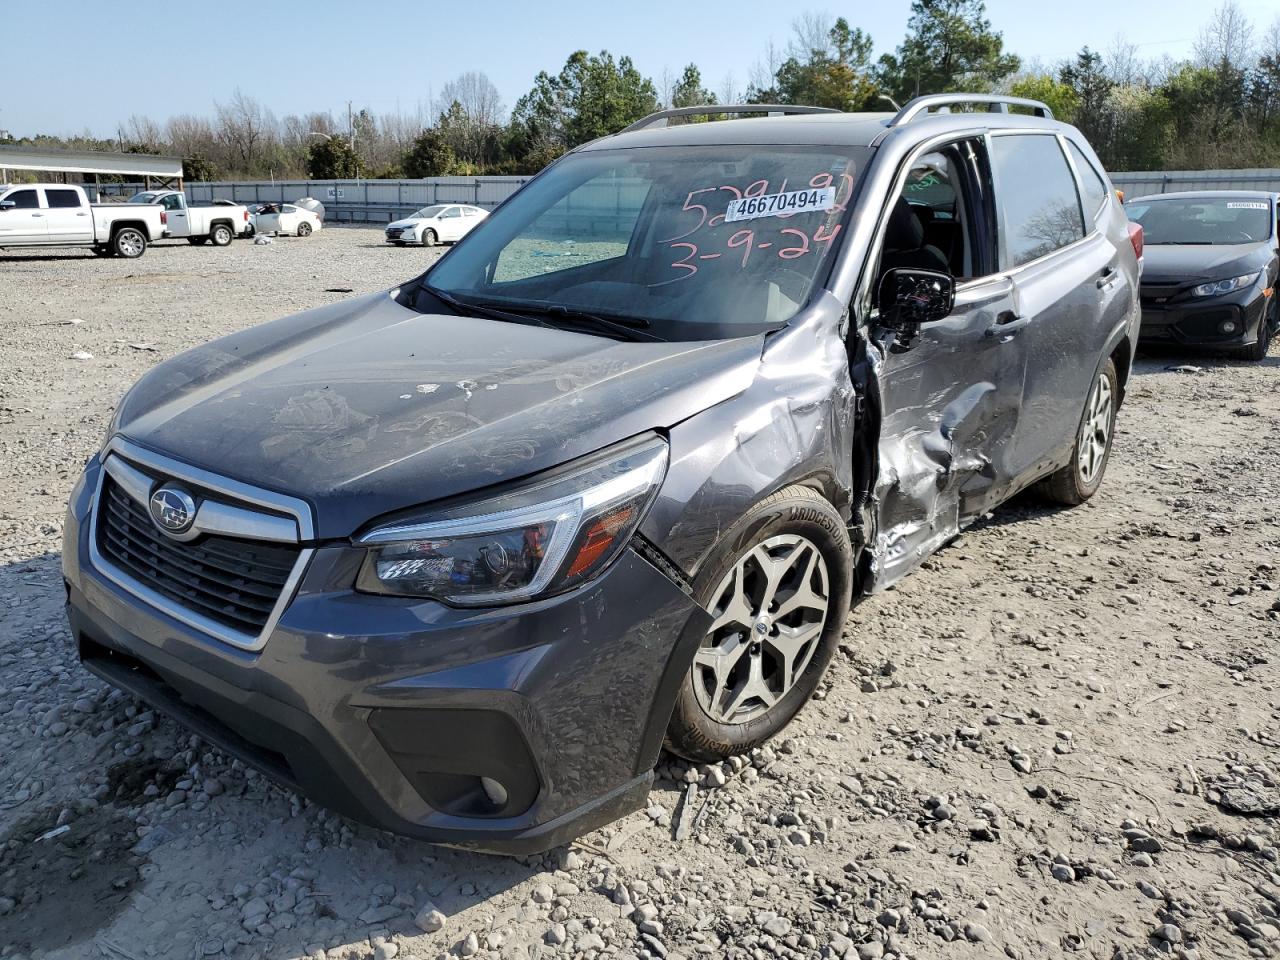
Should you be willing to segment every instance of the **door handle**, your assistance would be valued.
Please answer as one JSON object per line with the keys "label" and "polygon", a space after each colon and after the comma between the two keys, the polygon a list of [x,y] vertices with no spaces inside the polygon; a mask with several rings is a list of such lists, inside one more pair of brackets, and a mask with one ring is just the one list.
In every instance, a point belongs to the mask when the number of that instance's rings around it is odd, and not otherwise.
{"label": "door handle", "polygon": [[1100,289],[1107,287],[1117,279],[1117,273],[1115,267],[1110,265],[1103,269],[1099,278],[1096,283],[1097,287]]}
{"label": "door handle", "polygon": [[89,213],[81,211],[76,214],[76,216],[81,217],[87,217]]}
{"label": "door handle", "polygon": [[985,337],[999,337],[1007,339],[1030,322],[1031,317],[1018,314],[1012,310],[1005,310],[997,314],[994,322],[985,332]]}
{"label": "door handle", "polygon": [[30,215],[35,218],[40,218],[44,217],[44,214],[38,212],[34,212]]}

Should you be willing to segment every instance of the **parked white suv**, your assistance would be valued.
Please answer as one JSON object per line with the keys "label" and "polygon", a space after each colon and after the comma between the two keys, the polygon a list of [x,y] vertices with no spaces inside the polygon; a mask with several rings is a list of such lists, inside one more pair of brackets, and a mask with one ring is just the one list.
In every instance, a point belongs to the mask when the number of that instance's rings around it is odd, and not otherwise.
{"label": "parked white suv", "polygon": [[440,242],[454,242],[459,240],[488,216],[487,211],[473,205],[459,204],[437,204],[420,209],[409,217],[391,223],[385,228],[386,242],[399,246],[412,243],[430,246]]}
{"label": "parked white suv", "polygon": [[165,212],[158,207],[132,207],[126,204],[90,204],[82,188],[76,185],[35,183],[0,187],[0,248],[35,246],[86,247],[101,255],[114,255],[130,258],[141,257],[150,242],[160,239],[165,233]]}

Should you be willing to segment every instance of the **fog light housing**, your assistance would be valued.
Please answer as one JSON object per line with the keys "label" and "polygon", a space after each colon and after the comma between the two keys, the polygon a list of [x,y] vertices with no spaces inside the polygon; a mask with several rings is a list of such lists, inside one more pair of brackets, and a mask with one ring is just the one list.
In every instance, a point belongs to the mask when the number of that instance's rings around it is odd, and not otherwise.
{"label": "fog light housing", "polygon": [[1235,333],[1237,330],[1237,323],[1233,320],[1224,320],[1219,325],[1219,329],[1220,333],[1227,335]]}

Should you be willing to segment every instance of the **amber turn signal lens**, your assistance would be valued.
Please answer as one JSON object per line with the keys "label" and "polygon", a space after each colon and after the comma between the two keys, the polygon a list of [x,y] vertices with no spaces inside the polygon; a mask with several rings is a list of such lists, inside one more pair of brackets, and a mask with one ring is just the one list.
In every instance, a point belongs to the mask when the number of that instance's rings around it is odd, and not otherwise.
{"label": "amber turn signal lens", "polygon": [[581,546],[578,553],[566,574],[566,578],[571,579],[591,569],[595,562],[610,549],[619,533],[627,528],[636,510],[635,503],[630,503],[602,516],[593,522],[581,538]]}

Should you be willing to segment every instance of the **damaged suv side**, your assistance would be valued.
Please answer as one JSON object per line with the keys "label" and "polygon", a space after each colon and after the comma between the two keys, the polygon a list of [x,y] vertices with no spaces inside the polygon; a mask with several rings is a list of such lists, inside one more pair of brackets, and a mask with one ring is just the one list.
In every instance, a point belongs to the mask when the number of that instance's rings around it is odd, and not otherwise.
{"label": "damaged suv side", "polygon": [[[1139,244],[1086,141],[1041,104],[979,95],[919,98],[893,116],[762,106],[670,110],[574,151],[531,181],[422,276],[399,287],[234,334],[160,364],[129,392],[72,497],[63,556],[70,618],[83,663],[289,785],[352,817],[422,839],[507,852],[542,850],[641,806],[661,747],[707,761],[747,751],[781,730],[813,693],[833,655],[852,599],[894,583],[985,511],[1034,483],[1058,503],[1080,504],[1100,486],[1138,330]],[[789,114],[703,123],[673,123],[697,112]]]}

